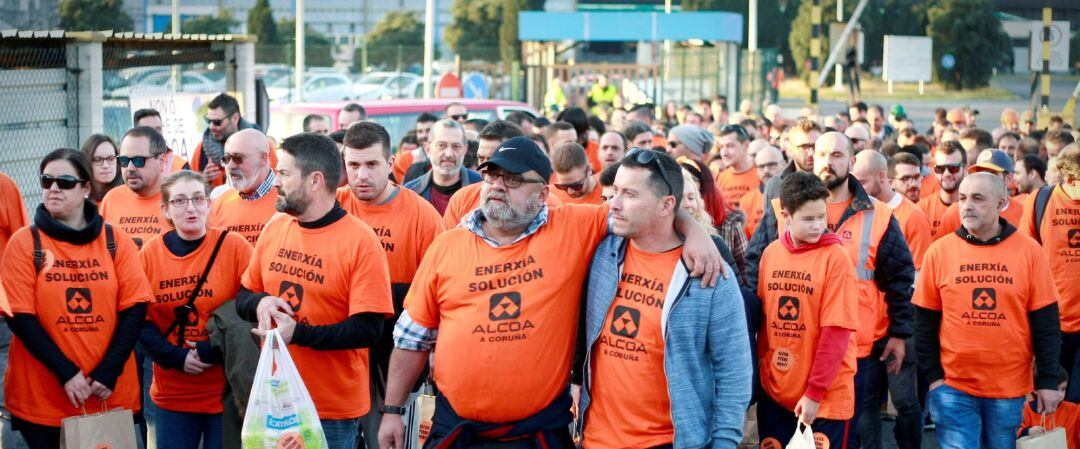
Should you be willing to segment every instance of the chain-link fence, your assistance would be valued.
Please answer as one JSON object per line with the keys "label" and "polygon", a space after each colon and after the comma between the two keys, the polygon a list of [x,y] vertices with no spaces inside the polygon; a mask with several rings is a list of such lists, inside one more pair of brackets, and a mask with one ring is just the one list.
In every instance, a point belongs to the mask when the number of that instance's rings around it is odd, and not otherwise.
{"label": "chain-link fence", "polygon": [[74,131],[79,126],[76,106],[77,79],[68,68],[68,47],[63,39],[2,39],[0,43],[0,101],[6,106],[0,114],[0,169],[15,180],[28,207],[34,207],[40,202],[41,190],[38,184],[38,166],[42,156],[51,150],[62,147],[78,147],[78,136]]}

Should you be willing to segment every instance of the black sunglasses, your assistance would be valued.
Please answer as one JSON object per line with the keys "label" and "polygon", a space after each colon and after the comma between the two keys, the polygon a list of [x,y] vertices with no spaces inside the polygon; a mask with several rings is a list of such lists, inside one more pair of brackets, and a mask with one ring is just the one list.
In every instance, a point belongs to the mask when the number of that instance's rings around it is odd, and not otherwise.
{"label": "black sunglasses", "polygon": [[660,153],[650,150],[639,148],[632,148],[624,157],[624,159],[631,160],[643,165],[655,164],[661,176],[671,195],[675,195],[675,193],[667,173],[658,156]]}
{"label": "black sunglasses", "polygon": [[121,167],[126,167],[130,164],[135,166],[137,168],[141,168],[145,167],[146,161],[154,158],[157,156],[138,156],[132,157],[120,156],[116,158],[118,162]]}
{"label": "black sunglasses", "polygon": [[583,189],[589,177],[592,176],[592,171],[591,167],[586,170],[585,175],[580,181],[573,183],[563,184],[555,183],[554,186],[556,188],[563,191],[570,190],[579,191]]}
{"label": "black sunglasses", "polygon": [[956,174],[962,169],[961,165],[957,164],[949,164],[945,165],[938,165],[934,167],[934,171],[938,174],[943,174],[947,170],[952,174]]}
{"label": "black sunglasses", "polygon": [[467,114],[450,115],[450,118],[456,121],[465,120],[469,119],[468,118],[468,114],[466,113]]}
{"label": "black sunglasses", "polygon": [[209,124],[215,126],[221,126],[225,121],[226,120],[230,118],[235,113],[229,113],[231,114],[227,114],[224,118],[220,119],[211,119],[208,117],[204,117],[204,120]]}
{"label": "black sunglasses", "polygon": [[229,162],[234,162],[238,165],[242,165],[245,159],[244,155],[234,154],[229,154],[227,153],[222,156],[221,161],[223,165],[231,163]]}
{"label": "black sunglasses", "polygon": [[64,175],[56,177],[49,175],[40,175],[40,181],[41,187],[45,190],[51,189],[54,184],[58,185],[61,190],[69,190],[74,188],[80,184],[87,182],[86,180],[80,179],[70,175]]}

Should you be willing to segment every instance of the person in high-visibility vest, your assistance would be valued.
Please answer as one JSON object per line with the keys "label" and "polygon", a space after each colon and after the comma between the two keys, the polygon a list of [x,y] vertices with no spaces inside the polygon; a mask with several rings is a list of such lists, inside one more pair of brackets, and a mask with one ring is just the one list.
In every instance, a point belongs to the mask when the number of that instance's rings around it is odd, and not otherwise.
{"label": "person in high-visibility vest", "polygon": [[609,84],[605,75],[598,75],[596,83],[590,88],[589,98],[591,111],[594,115],[598,115],[601,110],[612,108],[616,102],[618,97],[618,89],[613,85]]}
{"label": "person in high-visibility vest", "polygon": [[549,82],[549,86],[544,98],[544,112],[557,113],[563,110],[567,107],[568,102],[560,82],[558,78],[553,77]]}

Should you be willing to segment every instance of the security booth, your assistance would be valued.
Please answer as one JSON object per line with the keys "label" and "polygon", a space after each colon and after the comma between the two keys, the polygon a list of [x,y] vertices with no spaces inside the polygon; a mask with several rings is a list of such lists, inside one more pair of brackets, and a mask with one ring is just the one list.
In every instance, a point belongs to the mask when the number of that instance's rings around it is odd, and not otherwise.
{"label": "security booth", "polygon": [[[519,13],[518,37],[522,44],[525,93],[526,101],[541,110],[545,109],[544,96],[558,88],[568,105],[583,105],[592,85],[602,76],[617,88],[624,104],[661,104],[669,99],[684,104],[721,95],[726,96],[729,104],[738,104],[740,92],[739,80],[740,52],[743,36],[744,22],[742,14],[726,12],[682,12],[667,14],[661,12],[637,11],[558,12],[523,11]],[[596,63],[580,64],[562,55],[583,42],[638,42],[637,64]]]}

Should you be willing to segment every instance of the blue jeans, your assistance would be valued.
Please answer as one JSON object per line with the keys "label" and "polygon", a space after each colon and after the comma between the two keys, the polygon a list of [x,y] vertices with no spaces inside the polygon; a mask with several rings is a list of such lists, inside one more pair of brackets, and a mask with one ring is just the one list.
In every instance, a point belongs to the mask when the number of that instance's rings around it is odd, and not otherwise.
{"label": "blue jeans", "polygon": [[890,393],[898,414],[893,432],[898,449],[921,449],[922,425],[922,408],[918,402],[916,356],[912,337],[905,339],[905,355],[899,374],[886,373],[887,363],[892,359],[882,362],[880,358],[888,341],[888,337],[875,342],[871,355],[858,360],[858,370],[866,375],[866,382],[861,410],[861,414],[858,418],[858,433],[860,440],[860,447],[864,449],[881,449],[882,445],[880,408],[886,397],[886,393]]}
{"label": "blue jeans", "polygon": [[942,449],[968,449],[972,448],[993,449],[1015,449],[1018,430],[1022,422],[1022,415],[1025,398],[993,399],[976,397],[946,385],[942,385],[928,393],[929,410],[936,425],[937,438]]}
{"label": "blue jeans", "polygon": [[201,441],[203,449],[221,449],[223,444],[222,414],[207,414],[173,411],[157,408],[155,412],[155,430],[157,449],[199,449]]}
{"label": "blue jeans", "polygon": [[[157,449],[156,424],[156,414],[159,409],[154,403],[151,398],[150,393],[153,375],[153,362],[149,356],[144,355],[141,359],[137,356],[136,361],[141,373],[140,382],[142,393],[141,410],[145,422],[139,425],[141,434],[143,434],[145,443],[145,449]],[[140,345],[136,345],[136,354],[142,351]]]}
{"label": "blue jeans", "polygon": [[327,448],[355,449],[359,440],[361,418],[355,418],[353,419],[329,420],[321,420],[321,424],[328,443]]}

